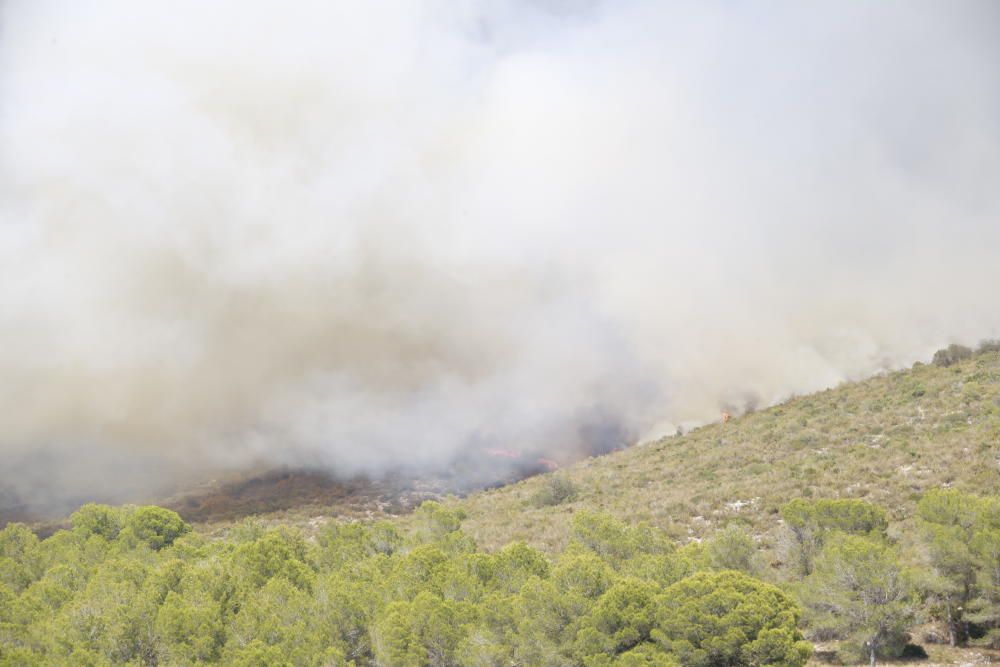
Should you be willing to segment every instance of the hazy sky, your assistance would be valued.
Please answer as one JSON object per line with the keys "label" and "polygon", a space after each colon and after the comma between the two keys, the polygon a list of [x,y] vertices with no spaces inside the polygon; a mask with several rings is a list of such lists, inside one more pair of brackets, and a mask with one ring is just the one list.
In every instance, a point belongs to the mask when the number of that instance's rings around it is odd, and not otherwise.
{"label": "hazy sky", "polygon": [[1000,8],[997,2],[801,2],[197,1],[146,2],[9,0],[0,4],[0,445],[0,485],[43,498],[138,488],[176,468],[239,467],[253,461],[319,464],[344,472],[375,470],[402,460],[436,466],[471,448],[497,447],[553,454],[648,436],[755,402],[764,404],[926,358],[939,346],[1000,335]]}

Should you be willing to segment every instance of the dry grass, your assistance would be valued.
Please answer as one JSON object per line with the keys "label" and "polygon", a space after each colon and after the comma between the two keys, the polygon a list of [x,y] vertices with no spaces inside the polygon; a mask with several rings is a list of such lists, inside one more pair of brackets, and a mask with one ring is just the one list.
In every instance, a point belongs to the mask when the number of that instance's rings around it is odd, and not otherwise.
{"label": "dry grass", "polygon": [[531,501],[546,482],[546,475],[452,501],[469,513],[464,527],[484,548],[495,549],[515,539],[548,551],[558,550],[566,543],[572,512],[582,509],[607,512],[633,522],[645,521],[661,528],[678,540],[697,539],[733,521],[748,525],[775,559],[781,534],[778,507],[796,497],[859,497],[884,505],[895,521],[906,521],[918,497],[929,488],[946,485],[972,492],[996,492],[1000,487],[1000,354],[991,351],[946,368],[924,365],[798,398],[766,410],[603,457],[589,459],[562,472],[579,490],[573,502],[547,507]]}

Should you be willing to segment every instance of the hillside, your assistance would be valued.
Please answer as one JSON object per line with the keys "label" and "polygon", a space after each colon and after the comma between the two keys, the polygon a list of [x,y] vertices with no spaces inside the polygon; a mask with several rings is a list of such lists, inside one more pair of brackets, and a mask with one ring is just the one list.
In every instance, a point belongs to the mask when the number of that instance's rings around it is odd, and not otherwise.
{"label": "hillside", "polygon": [[[778,507],[794,498],[862,498],[888,507],[896,520],[907,518],[922,491],[944,485],[980,494],[1000,487],[1000,352],[990,351],[947,367],[917,363],[912,368],[849,383],[695,430],[580,462],[556,473],[532,477],[498,488],[445,500],[468,515],[463,527],[485,548],[496,549],[513,540],[521,540],[550,552],[562,548],[569,533],[568,517],[577,510],[603,511],[633,522],[647,521],[680,541],[702,537],[730,523],[745,524],[762,537],[765,549],[779,532]],[[309,532],[329,518],[392,518],[419,499],[399,504],[400,488],[368,481],[368,488],[355,482],[318,482],[315,474],[274,475],[289,488],[277,488],[269,476],[203,497],[166,503],[191,522],[211,531],[225,531],[232,521],[250,512],[270,524],[294,524]],[[570,480],[576,497],[555,505],[539,504],[536,496],[556,480]],[[246,485],[263,495],[246,503]],[[430,488],[422,497],[435,498],[442,490]]]}
{"label": "hillside", "polygon": [[462,527],[486,548],[496,548],[512,540],[522,540],[548,552],[563,547],[569,533],[569,515],[580,509],[606,512],[632,522],[647,521],[679,540],[701,537],[726,523],[747,523],[767,547],[778,534],[778,507],[794,498],[862,498],[887,507],[896,521],[908,517],[922,491],[939,486],[980,493],[1000,489],[1000,352],[986,352],[947,367],[916,363],[912,368],[793,399],[774,407],[606,456],[588,460],[557,474],[570,479],[578,495],[570,502],[539,508],[533,499],[552,480],[550,474],[452,501],[469,515]]}
{"label": "hillside", "polygon": [[[303,475],[279,474],[267,483],[308,504],[247,520],[191,524],[165,507],[84,505],[57,532],[41,540],[21,523],[0,530],[0,665],[112,664],[487,665],[790,667],[899,658],[924,660],[923,665],[992,663],[1000,659],[1000,354],[988,351],[946,367],[926,365],[792,400],[773,408],[488,491],[426,504],[392,521],[353,521],[358,517],[385,518],[384,510],[337,512],[345,506],[323,479],[302,487]],[[238,488],[246,504],[268,503],[251,483]]]}

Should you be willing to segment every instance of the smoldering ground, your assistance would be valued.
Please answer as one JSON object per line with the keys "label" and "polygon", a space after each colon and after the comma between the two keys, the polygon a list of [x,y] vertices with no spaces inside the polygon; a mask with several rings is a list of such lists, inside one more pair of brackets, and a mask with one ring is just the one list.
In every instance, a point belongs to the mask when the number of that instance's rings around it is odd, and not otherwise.
{"label": "smoldering ground", "polygon": [[252,462],[320,466],[350,475],[405,464],[433,469],[495,447],[565,458],[715,417],[720,409],[766,403],[921,359],[951,340],[974,341],[1000,332],[1000,197],[1000,9],[992,2],[923,3],[395,2],[56,2],[7,0],[0,21],[0,485],[30,503],[127,494],[210,469],[238,469]]}

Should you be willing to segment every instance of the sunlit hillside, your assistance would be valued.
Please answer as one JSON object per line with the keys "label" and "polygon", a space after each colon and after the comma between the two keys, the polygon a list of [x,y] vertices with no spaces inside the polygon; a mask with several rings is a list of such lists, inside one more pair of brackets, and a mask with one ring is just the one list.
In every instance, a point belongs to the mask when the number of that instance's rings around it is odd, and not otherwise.
{"label": "sunlit hillside", "polygon": [[[244,520],[191,525],[171,510],[155,507],[85,505],[42,541],[16,522],[0,532],[0,665],[114,664],[365,665],[537,665],[786,666],[908,658],[936,664],[983,664],[1000,659],[1000,353],[987,344],[979,354],[937,355],[938,362],[799,398],[771,408],[464,498],[429,503],[392,520],[310,504]],[[276,485],[296,486],[299,476],[278,476]]]}
{"label": "sunlit hillside", "polygon": [[607,512],[632,522],[647,521],[679,540],[701,537],[723,525],[747,524],[768,548],[779,535],[778,507],[794,498],[861,498],[886,506],[896,518],[906,518],[923,492],[938,485],[975,492],[1000,489],[1000,352],[987,352],[947,367],[918,363],[912,368],[795,399],[772,408],[704,427],[680,437],[670,437],[582,463],[558,474],[571,481],[575,495],[570,501],[552,505],[536,502],[554,476],[537,477],[455,502],[470,515],[464,527],[482,544],[493,548],[518,538],[543,549],[559,548],[566,540],[571,513],[583,509]]}

